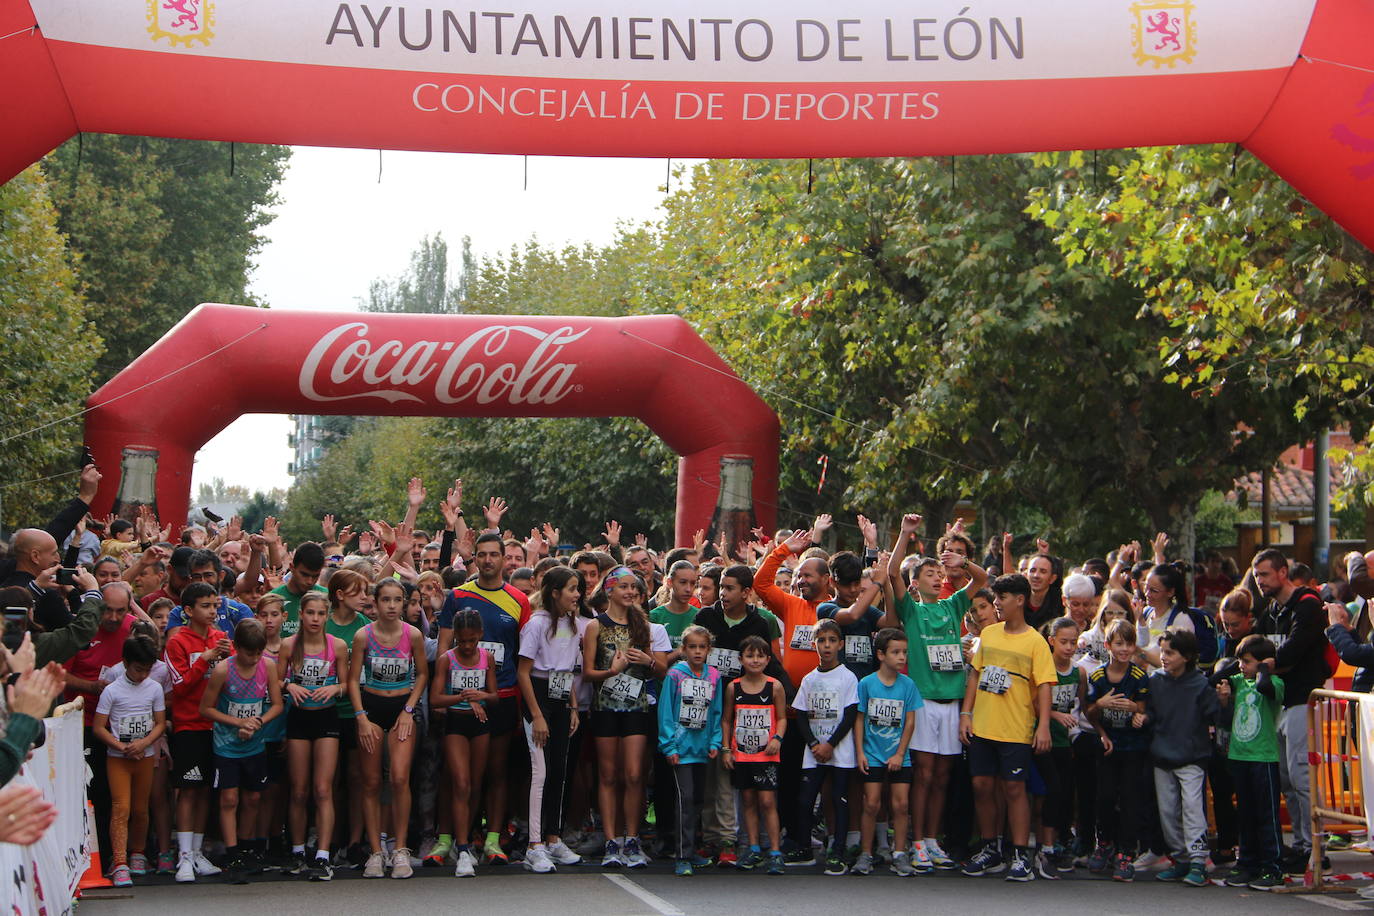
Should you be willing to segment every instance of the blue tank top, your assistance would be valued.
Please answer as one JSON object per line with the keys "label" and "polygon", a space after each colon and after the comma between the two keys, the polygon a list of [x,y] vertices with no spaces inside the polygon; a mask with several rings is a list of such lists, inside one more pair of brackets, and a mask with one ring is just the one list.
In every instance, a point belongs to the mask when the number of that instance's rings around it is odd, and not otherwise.
{"label": "blue tank top", "polygon": [[405,624],[399,644],[391,647],[381,644],[375,636],[374,625],[368,624],[364,629],[366,640],[362,684],[375,690],[389,691],[413,688],[416,682],[416,673],[410,638],[411,625]]}
{"label": "blue tank top", "polygon": [[[248,718],[264,715],[268,707],[267,673],[264,660],[260,660],[251,678],[244,678],[240,675],[237,664],[231,660],[226,662],[227,669],[226,678],[219,695],[217,705],[219,711],[235,718]],[[225,757],[238,758],[253,756],[263,752],[265,741],[264,729],[258,729],[248,740],[241,740],[238,736],[238,728],[215,722],[213,728],[213,742],[215,754]]]}

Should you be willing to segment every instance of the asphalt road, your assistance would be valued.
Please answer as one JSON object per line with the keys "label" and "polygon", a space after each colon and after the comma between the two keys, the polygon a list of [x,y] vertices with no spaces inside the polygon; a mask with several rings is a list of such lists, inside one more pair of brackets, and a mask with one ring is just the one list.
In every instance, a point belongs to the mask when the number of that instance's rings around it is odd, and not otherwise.
{"label": "asphalt road", "polygon": [[[917,908],[942,914],[1048,913],[1057,916],[1096,916],[1206,913],[1210,916],[1260,916],[1267,913],[1317,913],[1329,909],[1374,913],[1374,902],[1348,893],[1320,898],[1215,887],[1199,888],[1162,884],[1145,874],[1128,886],[1079,872],[1071,879],[1014,884],[995,877],[972,879],[945,873],[903,879],[878,871],[869,876],[826,877],[811,869],[791,869],[783,876],[706,869],[689,878],[674,877],[669,866],[657,864],[635,873],[581,866],[562,869],[558,875],[533,875],[516,866],[499,869],[482,868],[474,879],[454,879],[448,869],[420,869],[407,881],[360,879],[357,872],[339,871],[329,885],[272,875],[245,886],[228,886],[211,877],[188,887],[161,878],[125,891],[88,891],[80,910],[90,916],[160,916],[164,914],[214,913],[218,916],[341,916],[345,914],[450,911],[533,914],[555,916],[711,916],[785,913],[789,916],[903,916]],[[1335,866],[1351,872],[1374,867],[1369,857],[1343,853]]]}

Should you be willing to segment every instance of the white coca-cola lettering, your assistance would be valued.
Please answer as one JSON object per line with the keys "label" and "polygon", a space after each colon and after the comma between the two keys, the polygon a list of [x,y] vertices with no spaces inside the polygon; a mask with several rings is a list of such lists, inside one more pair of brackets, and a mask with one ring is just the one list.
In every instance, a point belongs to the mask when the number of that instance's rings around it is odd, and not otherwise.
{"label": "white coca-cola lettering", "polygon": [[[555,404],[574,389],[571,379],[579,363],[557,361],[563,348],[585,336],[589,329],[578,331],[567,325],[549,331],[522,325],[493,325],[475,330],[460,342],[416,341],[409,344],[393,339],[374,344],[368,337],[369,326],[363,322],[350,322],[331,329],[313,346],[301,368],[299,386],[302,394],[313,401],[327,402],[370,396],[394,403],[402,401],[451,405],[471,401],[483,405],[503,400],[512,405]],[[536,342],[523,363],[495,361],[520,334]],[[325,394],[356,379],[373,388],[341,394]],[[415,392],[432,377],[434,386],[431,392]],[[449,354],[441,365],[435,358],[440,352]]]}

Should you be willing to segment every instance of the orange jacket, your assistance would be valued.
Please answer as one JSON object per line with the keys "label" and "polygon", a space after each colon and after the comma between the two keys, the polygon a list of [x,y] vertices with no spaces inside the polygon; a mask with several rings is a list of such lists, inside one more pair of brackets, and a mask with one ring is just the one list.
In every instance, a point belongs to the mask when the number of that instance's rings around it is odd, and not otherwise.
{"label": "orange jacket", "polygon": [[[814,628],[817,621],[816,608],[822,601],[811,602],[799,596],[790,594],[777,587],[774,580],[783,559],[791,553],[785,545],[779,545],[764,559],[755,573],[754,590],[758,597],[781,621],[783,629],[782,640],[784,652],[783,665],[794,686],[800,686],[803,677],[818,666],[818,656],[810,646],[811,640],[808,632],[793,634],[797,626]],[[793,648],[797,642],[805,642],[805,648]],[[794,640],[794,634],[805,639]]]}

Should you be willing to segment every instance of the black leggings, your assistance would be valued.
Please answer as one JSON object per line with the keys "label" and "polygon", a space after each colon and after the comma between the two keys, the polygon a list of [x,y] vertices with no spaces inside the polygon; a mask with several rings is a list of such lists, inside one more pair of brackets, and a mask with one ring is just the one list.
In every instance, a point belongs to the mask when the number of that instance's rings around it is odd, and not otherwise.
{"label": "black leggings", "polygon": [[548,680],[543,678],[531,678],[531,683],[548,731],[548,737],[542,749],[534,744],[532,730],[532,718],[529,710],[525,710],[524,728],[530,755],[529,832],[530,843],[543,843],[545,836],[562,836],[567,785],[570,781],[570,708],[566,700],[549,700],[548,695]]}
{"label": "black leggings", "polygon": [[1101,742],[1095,735],[1082,733],[1072,741],[1072,765],[1073,783],[1077,804],[1076,835],[1081,844],[1090,846],[1096,837],[1097,814],[1097,770],[1101,755]]}
{"label": "black leggings", "polygon": [[1060,844],[1067,842],[1072,821],[1073,795],[1073,753],[1071,747],[1052,747],[1048,753],[1037,755],[1033,759],[1046,789],[1042,807],[1042,822],[1056,831],[1055,843]]}
{"label": "black leggings", "polygon": [[700,816],[704,798],[707,769],[707,763],[683,763],[672,767],[672,776],[675,788],[677,821],[676,839],[677,859],[690,859],[695,855],[696,841],[696,826]]}
{"label": "black leggings", "polygon": [[1136,853],[1141,814],[1142,784],[1147,752],[1116,749],[1110,754],[1104,754],[1099,758],[1097,768],[1097,789],[1098,815],[1097,832],[1099,844],[1114,845],[1118,854],[1134,857]]}
{"label": "black leggings", "polygon": [[831,850],[837,854],[844,854],[849,818],[849,801],[848,797],[850,777],[854,770],[850,768],[838,768],[827,764],[802,771],[802,782],[797,813],[795,842],[800,850],[808,851],[814,820],[813,810],[826,776],[832,776],[832,795],[836,816],[836,823],[832,825]]}

